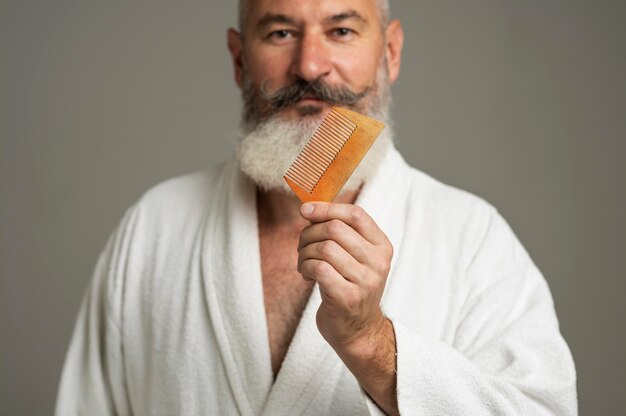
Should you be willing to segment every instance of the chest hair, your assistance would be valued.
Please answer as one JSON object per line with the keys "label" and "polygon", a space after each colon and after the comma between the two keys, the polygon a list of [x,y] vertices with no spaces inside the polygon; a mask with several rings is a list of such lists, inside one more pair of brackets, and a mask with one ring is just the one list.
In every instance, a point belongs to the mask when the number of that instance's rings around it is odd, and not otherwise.
{"label": "chest hair", "polygon": [[314,282],[306,282],[297,271],[297,267],[299,230],[280,230],[260,224],[259,228],[261,263],[265,311],[267,323],[270,347],[273,375],[276,376],[284,359],[314,285]]}

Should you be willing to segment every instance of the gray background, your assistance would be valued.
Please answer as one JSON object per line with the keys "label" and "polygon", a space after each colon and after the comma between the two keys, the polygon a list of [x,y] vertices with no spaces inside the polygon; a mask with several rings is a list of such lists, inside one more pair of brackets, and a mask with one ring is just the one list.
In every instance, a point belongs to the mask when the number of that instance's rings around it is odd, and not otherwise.
{"label": "gray background", "polygon": [[[210,166],[227,157],[232,148],[239,114],[239,94],[234,85],[225,43],[225,29],[236,21],[235,2],[183,1],[2,1],[0,6],[1,258],[1,413],[13,415],[49,414],[53,406],[60,371],[79,305],[97,256],[125,209],[153,184],[170,177]],[[552,289],[562,329],[577,363],[580,412],[592,415],[626,414],[624,308],[626,180],[626,9],[624,1],[524,1],[466,0],[392,1],[392,14],[403,19],[406,36],[402,74],[394,89],[396,127],[401,151],[412,164],[444,181],[483,196],[502,211],[544,273]]]}

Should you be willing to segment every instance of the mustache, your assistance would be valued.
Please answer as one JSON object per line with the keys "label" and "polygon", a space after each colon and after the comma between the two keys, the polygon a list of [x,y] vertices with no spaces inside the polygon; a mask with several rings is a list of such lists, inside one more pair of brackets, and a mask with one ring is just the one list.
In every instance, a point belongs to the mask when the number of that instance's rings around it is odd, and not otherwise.
{"label": "mustache", "polygon": [[364,97],[372,90],[371,86],[360,92],[356,92],[346,87],[332,87],[320,79],[309,81],[299,78],[292,83],[273,92],[267,91],[266,82],[263,82],[260,87],[260,92],[265,99],[274,109],[278,110],[295,104],[305,97],[312,97],[336,105],[343,105],[347,106],[352,105]]}

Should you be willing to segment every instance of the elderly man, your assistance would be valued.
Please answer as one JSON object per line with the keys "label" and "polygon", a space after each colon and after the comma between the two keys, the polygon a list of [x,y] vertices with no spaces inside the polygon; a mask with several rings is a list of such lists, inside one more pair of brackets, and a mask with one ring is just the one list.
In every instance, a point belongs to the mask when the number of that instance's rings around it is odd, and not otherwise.
{"label": "elderly man", "polygon": [[235,81],[242,90],[244,109],[238,156],[219,168],[170,180],[151,189],[128,211],[100,257],[72,339],[60,387],[56,414],[180,414],[307,415],[404,414],[576,414],[575,372],[568,348],[560,335],[549,291],[542,276],[498,213],[481,199],[444,185],[407,166],[392,145],[390,131],[384,132],[334,203],[300,203],[287,189],[281,177],[331,105],[341,105],[388,122],[389,86],[398,78],[403,35],[399,21],[388,21],[388,4],[382,0],[253,0],[240,2],[240,30],[228,30],[228,46],[233,60]]}

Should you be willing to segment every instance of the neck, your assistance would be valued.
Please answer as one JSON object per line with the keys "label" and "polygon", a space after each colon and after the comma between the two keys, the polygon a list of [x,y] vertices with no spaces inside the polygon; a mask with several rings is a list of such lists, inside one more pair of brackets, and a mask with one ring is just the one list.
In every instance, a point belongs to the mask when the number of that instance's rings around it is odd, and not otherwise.
{"label": "neck", "polygon": [[[302,229],[310,223],[301,216],[300,211],[301,202],[294,194],[280,190],[263,191],[257,188],[257,206],[259,222],[267,226],[281,228],[288,228],[297,227]],[[346,191],[339,194],[333,203],[353,203],[356,199],[358,195],[358,190],[353,191]]]}

